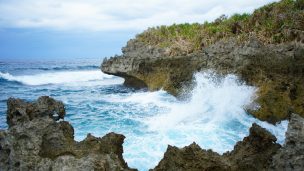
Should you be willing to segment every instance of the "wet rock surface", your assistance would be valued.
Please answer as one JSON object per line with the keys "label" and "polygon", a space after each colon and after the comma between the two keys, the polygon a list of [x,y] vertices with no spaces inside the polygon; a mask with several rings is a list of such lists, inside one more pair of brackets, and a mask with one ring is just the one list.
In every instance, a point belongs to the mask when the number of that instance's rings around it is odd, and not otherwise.
{"label": "wet rock surface", "polygon": [[223,40],[204,48],[200,51],[185,55],[168,56],[164,49],[153,48],[147,45],[145,46],[133,40],[129,41],[126,47],[123,48],[123,55],[104,60],[101,66],[101,70],[105,73],[119,76],[125,78],[126,85],[137,87],[146,87],[150,90],[158,90],[162,88],[172,94],[177,96],[181,96],[185,90],[192,82],[192,78],[194,73],[202,71],[211,70],[219,74],[235,74],[248,84],[258,87],[258,97],[256,101],[261,107],[256,110],[247,109],[257,118],[273,123],[280,121],[289,117],[291,113],[297,113],[304,117],[304,103],[302,99],[304,98],[304,44],[297,42],[288,42],[280,44],[264,44],[254,37],[251,38],[243,42],[239,42],[234,38]]}
{"label": "wet rock surface", "polygon": [[67,121],[57,121],[60,119],[64,119],[65,111],[63,103],[46,96],[42,96],[36,102],[29,103],[22,100],[10,98],[7,103],[8,104],[7,119],[9,126],[8,131],[0,130],[0,170],[134,170],[129,168],[127,164],[122,157],[123,149],[122,145],[125,137],[119,134],[110,133],[101,138],[95,137],[89,134],[83,141],[79,142],[74,140],[74,129]]}

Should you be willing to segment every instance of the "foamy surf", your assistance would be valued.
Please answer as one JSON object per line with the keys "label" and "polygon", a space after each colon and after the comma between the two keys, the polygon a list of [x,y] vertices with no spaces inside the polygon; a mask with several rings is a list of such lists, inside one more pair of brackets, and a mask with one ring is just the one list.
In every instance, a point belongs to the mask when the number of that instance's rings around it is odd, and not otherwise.
{"label": "foamy surf", "polygon": [[[107,79],[113,78],[113,76],[105,74],[98,70],[88,70],[86,71],[72,71],[54,72],[50,72],[32,75],[12,75],[9,73],[4,73],[0,72],[0,77],[9,81],[16,81],[26,85],[36,86],[40,85],[55,84],[68,84],[72,85],[76,83],[84,82],[97,81],[103,81]],[[120,83],[123,81],[117,81]]]}
{"label": "foamy surf", "polygon": [[136,115],[129,115],[130,119],[141,123],[141,132],[145,132],[139,136],[124,132],[127,137],[124,146],[124,157],[130,166],[140,168],[147,168],[141,170],[146,170],[155,166],[163,156],[168,144],[179,147],[183,147],[194,142],[198,143],[203,149],[211,149],[219,153],[223,153],[232,149],[237,141],[241,141],[244,137],[248,135],[252,123],[256,123],[267,129],[271,132],[278,138],[278,142],[282,144],[284,141],[288,122],[284,121],[275,126],[258,120],[254,118],[245,112],[244,108],[252,103],[255,98],[256,88],[242,83],[238,79],[235,75],[228,75],[224,77],[220,77],[212,72],[207,72],[203,73],[197,73],[194,78],[196,84],[189,99],[183,102],[173,100],[168,93],[166,99],[163,91],[136,93],[124,98],[122,101],[134,103],[139,107],[159,110],[154,114],[141,117]]}

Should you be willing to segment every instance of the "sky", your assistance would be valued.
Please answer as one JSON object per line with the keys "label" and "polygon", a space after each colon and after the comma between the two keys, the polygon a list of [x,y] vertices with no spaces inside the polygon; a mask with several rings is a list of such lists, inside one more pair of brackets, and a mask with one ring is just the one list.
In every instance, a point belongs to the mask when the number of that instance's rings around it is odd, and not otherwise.
{"label": "sky", "polygon": [[211,21],[223,14],[230,15],[237,13],[250,13],[256,8],[274,1],[275,0],[214,0],[212,1],[200,0],[98,0],[0,0],[0,59],[26,59],[33,58],[37,59],[54,58],[79,58],[83,57],[90,58],[94,58],[110,56],[121,53],[121,47],[125,45],[128,40],[149,27],[161,25],[170,25],[176,23],[191,23],[195,22],[202,23],[205,21]]}

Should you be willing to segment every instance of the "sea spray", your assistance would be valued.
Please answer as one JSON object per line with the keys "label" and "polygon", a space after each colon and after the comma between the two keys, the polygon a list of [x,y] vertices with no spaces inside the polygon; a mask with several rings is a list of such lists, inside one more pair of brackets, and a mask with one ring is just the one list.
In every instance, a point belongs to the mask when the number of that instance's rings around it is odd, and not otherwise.
{"label": "sea spray", "polygon": [[[135,93],[121,100],[135,105],[139,108],[148,108],[147,114],[140,117],[133,115],[131,119],[140,122],[139,127],[140,135],[133,133],[127,133],[127,138],[124,147],[124,157],[130,166],[139,168],[141,170],[148,170],[148,168],[153,168],[162,157],[168,145],[172,145],[182,147],[195,142],[205,149],[211,149],[219,153],[222,153],[233,149],[236,142],[242,140],[248,133],[250,126],[255,122],[265,127],[277,136],[281,144],[284,140],[284,134],[287,128],[287,121],[283,121],[280,125],[276,126],[257,120],[245,112],[244,108],[251,105],[255,97],[256,88],[245,84],[238,79],[235,75],[220,76],[209,71],[207,72],[197,73],[194,77],[195,85],[188,99],[184,101],[179,101],[162,91],[154,92],[147,92]],[[156,112],[152,110],[159,110]]]}
{"label": "sea spray", "polygon": [[219,124],[219,125],[232,119],[238,120],[245,116],[246,114],[243,107],[251,103],[253,99],[252,98],[255,92],[255,88],[240,83],[235,75],[227,75],[226,77],[220,78],[210,72],[200,73],[195,75],[195,88],[191,92],[191,98],[186,102],[175,103],[171,104],[169,113],[162,113],[151,118],[144,122],[148,125],[150,130],[160,131],[174,129],[182,125],[184,126],[189,124],[189,126],[195,123],[203,124],[206,127],[211,128]]}

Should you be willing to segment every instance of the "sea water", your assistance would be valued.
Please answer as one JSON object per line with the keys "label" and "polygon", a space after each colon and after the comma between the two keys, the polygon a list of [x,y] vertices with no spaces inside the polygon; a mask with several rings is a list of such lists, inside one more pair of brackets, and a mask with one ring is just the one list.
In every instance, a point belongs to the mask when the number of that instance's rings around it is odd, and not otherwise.
{"label": "sea water", "polygon": [[101,60],[91,59],[75,59],[68,61],[52,61],[0,62],[0,129],[6,129],[6,100],[10,97],[20,98],[28,101],[32,101],[43,95],[48,95],[64,102],[67,114],[65,120],[70,122],[75,130],[75,138],[79,141],[85,138],[88,132],[96,136],[102,136],[110,132],[120,133],[126,136],[123,155],[129,166],[143,171],[155,167],[162,157],[168,145],[182,147],[195,142],[205,149],[211,149],[219,153],[232,150],[236,142],[241,140],[249,134],[249,129],[254,122],[269,130],[277,137],[279,143],[283,144],[288,122],[284,121],[275,126],[258,120],[245,112],[244,108],[251,106],[255,96],[256,88],[244,84],[234,75],[219,76],[209,71],[194,74],[194,85],[187,98],[181,101],[162,90],[153,92],[142,90],[137,90],[123,86],[124,79],[102,73],[99,68]]}

